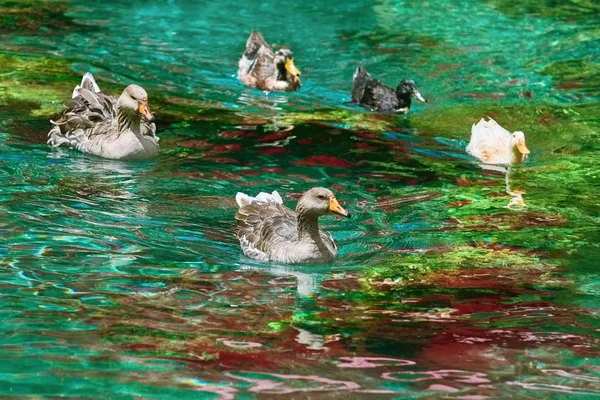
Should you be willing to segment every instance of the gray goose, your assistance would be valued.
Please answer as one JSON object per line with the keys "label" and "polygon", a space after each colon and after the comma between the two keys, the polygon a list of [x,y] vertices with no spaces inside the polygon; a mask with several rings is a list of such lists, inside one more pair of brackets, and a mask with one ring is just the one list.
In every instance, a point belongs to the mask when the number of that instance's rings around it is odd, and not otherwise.
{"label": "gray goose", "polygon": [[111,159],[143,159],[157,156],[159,146],[152,114],[148,106],[148,97],[146,92],[142,87],[135,85],[128,85],[118,99],[102,93],[91,73],[86,73],[83,78],[81,84],[75,87],[72,95],[72,99],[65,104],[66,109],[58,121],[51,121],[54,125],[48,134],[49,138],[48,143],[55,147],[66,145],[83,152]]}
{"label": "gray goose", "polygon": [[283,205],[283,201],[276,190],[271,194],[261,193],[254,198],[243,193],[237,193],[236,199],[239,209],[235,217],[237,221],[237,236],[244,254],[249,257],[261,261],[268,261],[291,264],[300,263],[326,263],[336,258],[338,254],[337,247],[331,235],[320,230],[318,226],[318,218],[327,214],[336,214],[346,217],[350,217],[349,213],[341,207],[334,195],[331,191],[325,188],[318,187],[307,190],[297,203],[296,212]]}
{"label": "gray goose", "polygon": [[258,31],[252,31],[247,41],[245,50],[239,63],[238,77],[241,82],[248,86],[255,87],[262,90],[273,91],[294,91],[301,87],[301,82],[299,77],[301,73],[294,64],[293,53],[288,49],[279,49],[276,53],[272,48]]}

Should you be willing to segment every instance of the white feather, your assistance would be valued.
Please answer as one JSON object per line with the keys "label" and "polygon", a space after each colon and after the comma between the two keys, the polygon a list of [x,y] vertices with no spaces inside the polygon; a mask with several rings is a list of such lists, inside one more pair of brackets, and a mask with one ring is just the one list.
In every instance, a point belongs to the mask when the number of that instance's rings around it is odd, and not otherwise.
{"label": "white feather", "polygon": [[244,206],[257,203],[283,204],[283,200],[277,191],[273,191],[271,194],[263,192],[261,192],[255,197],[250,196],[244,193],[240,192],[236,193],[236,202],[240,208]]}
{"label": "white feather", "polygon": [[83,77],[80,85],[77,85],[74,89],[72,94],[72,98],[76,98],[79,94],[79,89],[84,88],[85,88],[95,93],[99,93],[100,89],[94,78],[92,74],[88,72],[86,72]]}

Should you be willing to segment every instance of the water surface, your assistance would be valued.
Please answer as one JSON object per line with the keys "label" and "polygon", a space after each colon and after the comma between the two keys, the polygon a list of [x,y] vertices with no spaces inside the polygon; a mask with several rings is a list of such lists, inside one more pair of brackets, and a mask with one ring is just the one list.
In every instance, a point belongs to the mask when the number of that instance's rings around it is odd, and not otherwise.
{"label": "water surface", "polygon": [[[516,2],[508,0],[419,2],[366,1],[318,3],[251,1],[236,5],[190,1],[159,1],[146,4],[116,2],[0,2],[0,239],[0,359],[0,395],[7,398],[158,399],[341,398],[600,398],[600,277],[597,272],[599,195],[598,145],[600,8],[593,2]],[[340,258],[330,265],[292,266],[263,264],[242,257],[234,235],[235,192],[279,191],[291,208],[302,192],[315,185],[330,187],[355,218],[346,221],[327,216],[321,221],[340,246]],[[44,142],[51,123],[85,70],[93,72],[102,88],[117,95],[130,82],[146,87],[161,136],[161,156],[145,162],[118,162],[91,157],[66,149],[51,150]],[[304,81],[297,93],[268,94],[241,86],[236,79],[237,62],[250,29],[260,29],[269,42],[291,46]],[[532,155],[509,175],[509,191],[522,193],[526,207],[511,203],[505,172],[484,169],[464,152],[472,124],[489,114],[510,130],[524,130]],[[390,86],[412,77],[430,103],[414,105],[411,116],[377,115],[348,104],[352,73],[360,62]]]}

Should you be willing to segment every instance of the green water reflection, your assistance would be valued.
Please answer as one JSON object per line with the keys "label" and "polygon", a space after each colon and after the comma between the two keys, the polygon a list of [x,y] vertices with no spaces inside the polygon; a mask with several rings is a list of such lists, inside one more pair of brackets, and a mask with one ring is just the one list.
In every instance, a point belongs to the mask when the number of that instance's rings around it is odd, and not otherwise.
{"label": "green water reflection", "polygon": [[[10,398],[54,398],[64,393],[74,398],[150,399],[279,397],[328,398],[591,398],[600,396],[600,278],[597,271],[599,196],[599,18],[595,2],[444,1],[440,2],[367,1],[318,3],[251,1],[240,4],[164,0],[145,5],[119,2],[0,2],[0,239],[0,360],[0,395]],[[242,257],[234,235],[235,192],[280,191],[290,206],[302,191],[316,185],[329,186],[356,219],[322,219],[340,247],[340,258],[331,265],[305,267],[261,264]],[[92,71],[103,88],[115,94],[132,81],[147,88],[161,138],[161,156],[146,162],[118,162],[90,157],[65,149],[52,150],[44,144],[49,126],[84,71]],[[302,90],[287,94],[267,94],[241,86],[235,78],[237,61],[249,31],[258,27],[270,41],[291,46],[304,77]],[[464,152],[472,124],[488,114],[509,130],[524,130],[532,155],[523,165],[510,171],[509,188],[522,191],[526,207],[512,205],[504,172],[484,169]],[[359,62],[391,86],[404,78],[414,78],[429,103],[415,105],[409,116],[375,115],[348,104],[352,73]]]}

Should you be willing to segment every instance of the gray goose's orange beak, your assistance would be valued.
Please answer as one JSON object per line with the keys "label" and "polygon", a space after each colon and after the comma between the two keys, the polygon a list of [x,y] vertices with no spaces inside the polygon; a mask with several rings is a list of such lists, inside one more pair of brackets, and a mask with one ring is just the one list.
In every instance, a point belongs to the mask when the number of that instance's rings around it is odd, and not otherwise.
{"label": "gray goose's orange beak", "polygon": [[336,196],[331,196],[330,198],[329,207],[329,211],[332,213],[341,215],[345,217],[350,218],[351,216],[339,203],[335,197]]}
{"label": "gray goose's orange beak", "polygon": [[140,114],[144,116],[148,121],[152,121],[154,118],[152,113],[149,108],[147,99],[146,101],[141,101],[139,104],[138,110]]}

